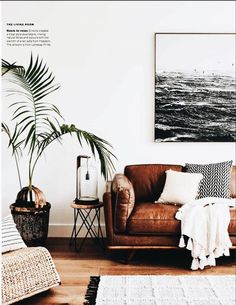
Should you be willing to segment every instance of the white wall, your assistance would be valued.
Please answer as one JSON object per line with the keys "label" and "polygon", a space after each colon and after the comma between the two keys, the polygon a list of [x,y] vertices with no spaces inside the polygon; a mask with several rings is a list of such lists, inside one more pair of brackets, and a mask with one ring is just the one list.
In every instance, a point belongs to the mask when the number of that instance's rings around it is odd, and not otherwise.
{"label": "white wall", "polygon": [[[38,27],[49,28],[52,46],[32,49],[34,54],[39,54],[48,64],[56,76],[56,80],[61,84],[61,89],[50,96],[50,101],[57,105],[69,123],[74,123],[83,129],[93,132],[111,142],[118,158],[117,171],[122,171],[125,164],[138,163],[160,163],[211,162],[235,159],[235,143],[154,143],[154,32],[233,32],[235,28],[235,3],[231,1],[166,1],[148,2],[144,1],[108,2],[77,2],[73,1],[13,2],[3,2],[3,36],[7,22],[34,22]],[[73,216],[69,205],[75,195],[75,160],[77,155],[83,152],[75,140],[67,137],[63,146],[56,144],[50,148],[38,167],[34,183],[44,190],[48,201],[52,202],[50,236],[64,236],[70,233]],[[18,188],[14,163],[9,151],[6,147],[6,139],[2,138],[2,212],[4,216],[9,212],[8,205],[14,201]],[[27,65],[31,51],[31,47],[6,47],[3,41],[3,58],[11,62],[16,62]],[[3,120],[6,116],[6,104],[3,104]],[[100,180],[100,194],[104,189],[104,182]]]}

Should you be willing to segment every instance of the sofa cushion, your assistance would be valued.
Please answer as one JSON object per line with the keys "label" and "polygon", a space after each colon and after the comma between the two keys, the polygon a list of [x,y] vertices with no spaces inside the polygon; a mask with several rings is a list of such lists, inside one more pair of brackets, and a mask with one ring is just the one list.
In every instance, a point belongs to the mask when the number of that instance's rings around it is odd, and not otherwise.
{"label": "sofa cushion", "polygon": [[[127,222],[127,232],[130,234],[166,234],[179,235],[181,231],[181,222],[175,219],[175,215],[177,211],[180,207],[180,205],[168,204],[158,204],[147,202],[141,203],[136,203],[132,212]],[[230,224],[228,230],[230,235],[236,235],[236,209],[231,207],[230,211],[231,219]]]}
{"label": "sofa cushion", "polygon": [[136,200],[136,202],[141,202],[146,201],[153,202],[159,198],[163,190],[165,182],[166,177],[165,172],[166,170],[170,169],[181,172],[183,167],[180,165],[153,164],[152,164],[141,164],[136,165],[129,165],[125,167],[125,174],[131,182],[134,188]]}
{"label": "sofa cushion", "polygon": [[115,204],[114,221],[114,227],[116,232],[120,232],[121,233],[125,231],[126,230],[126,226],[127,220],[129,217],[133,209],[135,201],[135,196],[133,187],[131,183],[127,177],[122,174],[116,174],[113,180],[112,185],[112,191],[114,199]]}
{"label": "sofa cushion", "polygon": [[127,223],[127,230],[129,234],[152,233],[158,234],[165,233],[172,234],[177,235],[175,234],[180,234],[180,221],[175,219],[175,215],[180,206],[172,204],[158,204],[147,202],[143,202],[141,203],[136,203]]}
{"label": "sofa cushion", "polygon": [[230,198],[230,183],[231,175],[232,161],[223,162],[211,164],[185,164],[186,171],[190,173],[203,173],[203,178],[200,184],[199,193],[198,198],[211,197],[215,197]]}
{"label": "sofa cushion", "polygon": [[173,202],[174,203],[185,204],[195,200],[198,194],[199,186],[200,182],[204,175],[197,173],[193,173],[179,172],[171,170],[166,170],[166,179],[164,189],[160,197],[157,201],[157,203]]}

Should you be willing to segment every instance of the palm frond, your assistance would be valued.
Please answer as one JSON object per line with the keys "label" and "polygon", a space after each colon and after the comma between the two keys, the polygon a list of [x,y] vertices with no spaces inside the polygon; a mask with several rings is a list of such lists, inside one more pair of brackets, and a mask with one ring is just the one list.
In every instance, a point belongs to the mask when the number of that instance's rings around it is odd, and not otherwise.
{"label": "palm frond", "polygon": [[[9,89],[10,94],[19,94],[23,97],[23,101],[19,102],[18,101],[11,104],[10,107],[13,108],[13,115],[12,120],[15,120],[19,126],[23,126],[23,130],[27,133],[25,137],[30,148],[33,148],[41,131],[42,121],[45,125],[45,119],[52,114],[54,119],[62,118],[60,112],[56,106],[47,102],[42,101],[42,99],[60,87],[58,84],[53,84],[54,80],[54,76],[48,70],[47,66],[37,57],[35,62],[31,53],[30,63],[26,70],[21,66],[15,64],[11,64],[4,60],[2,60],[2,75],[9,74],[9,80],[20,88]],[[50,123],[47,127],[51,128]],[[35,137],[31,137],[33,133]]]}
{"label": "palm frond", "polygon": [[1,74],[2,76],[8,72],[10,70],[15,68],[16,67],[15,63],[11,64],[6,61],[7,60],[2,59],[2,63],[1,64],[2,68],[2,72]]}
{"label": "palm frond", "polygon": [[3,123],[1,123],[1,129],[8,137],[9,142],[7,146],[12,148],[12,155],[14,156],[15,160],[18,177],[19,181],[20,189],[22,188],[21,178],[19,164],[19,159],[22,154],[21,145],[23,144],[24,140],[20,140],[19,138],[21,134],[21,128],[18,127],[20,126],[16,124],[13,132],[13,136],[7,124]]}
{"label": "palm frond", "polygon": [[53,131],[50,133],[46,132],[40,136],[42,137],[38,147],[38,155],[40,156],[47,147],[51,143],[56,140],[60,140],[64,135],[69,134],[75,134],[79,142],[80,146],[83,146],[83,139],[90,148],[94,157],[98,156],[100,161],[100,167],[101,173],[106,180],[111,177],[114,172],[115,168],[113,163],[112,158],[116,158],[114,154],[110,150],[112,147],[110,143],[103,139],[98,137],[95,135],[86,131],[79,129],[73,124],[70,125],[62,124],[59,129],[52,125]]}
{"label": "palm frond", "polygon": [[2,122],[1,125],[1,129],[8,137],[9,142],[8,143],[8,147],[11,147],[12,149],[12,155],[15,155],[19,160],[20,155],[22,155],[21,145],[23,142],[24,141],[19,139],[22,131],[22,127],[21,129],[17,123],[12,134],[8,126],[8,125]]}

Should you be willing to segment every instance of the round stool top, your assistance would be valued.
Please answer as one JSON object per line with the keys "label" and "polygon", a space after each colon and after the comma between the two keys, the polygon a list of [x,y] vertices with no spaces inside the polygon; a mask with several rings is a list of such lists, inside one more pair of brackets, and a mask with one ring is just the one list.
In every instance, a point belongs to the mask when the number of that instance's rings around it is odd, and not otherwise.
{"label": "round stool top", "polygon": [[88,209],[101,208],[103,206],[103,202],[99,202],[98,204],[76,204],[74,201],[70,206],[75,209]]}

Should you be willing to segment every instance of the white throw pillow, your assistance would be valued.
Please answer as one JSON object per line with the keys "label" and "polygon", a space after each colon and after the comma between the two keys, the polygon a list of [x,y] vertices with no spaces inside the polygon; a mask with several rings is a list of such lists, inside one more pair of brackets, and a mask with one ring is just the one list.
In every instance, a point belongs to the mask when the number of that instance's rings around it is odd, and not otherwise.
{"label": "white throw pillow", "polygon": [[4,218],[3,219],[1,224],[2,242],[2,253],[19,249],[27,247],[21,237],[17,229],[13,219],[12,216],[13,215],[10,215]]}
{"label": "white throw pillow", "polygon": [[172,203],[185,204],[192,201],[196,199],[198,193],[200,182],[203,178],[203,175],[199,173],[193,173],[179,172],[171,170],[166,170],[166,179],[164,188],[162,193],[160,197],[157,201],[157,203]]}

